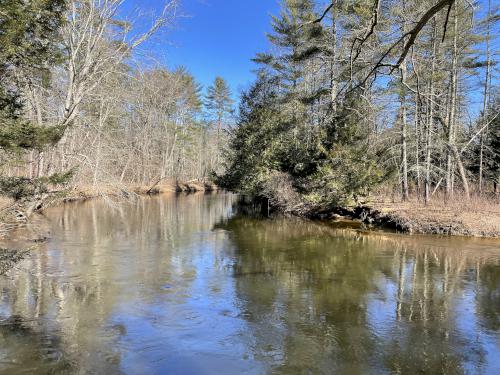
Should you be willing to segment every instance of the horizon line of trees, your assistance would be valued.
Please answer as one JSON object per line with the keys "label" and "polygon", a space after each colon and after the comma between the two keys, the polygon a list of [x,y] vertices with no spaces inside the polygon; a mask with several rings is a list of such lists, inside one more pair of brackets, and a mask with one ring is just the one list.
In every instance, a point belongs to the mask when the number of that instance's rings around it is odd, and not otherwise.
{"label": "horizon line of trees", "polygon": [[226,81],[218,76],[203,96],[201,86],[185,68],[170,69],[160,64],[150,64],[147,58],[147,42],[174,24],[178,11],[178,0],[167,0],[146,31],[138,13],[127,19],[119,17],[123,0],[2,0],[0,16],[0,193],[18,200],[38,201],[67,183],[99,189],[103,186],[152,185],[167,179],[213,179],[224,188],[271,200],[271,204],[295,211],[361,202],[380,187],[398,187],[403,201],[414,195],[428,204],[435,193],[443,192],[448,200],[459,193],[467,197],[500,192],[500,99],[497,64],[499,7],[489,0],[472,3],[466,0],[332,0],[326,4],[316,0],[283,0],[281,14],[272,17],[271,52],[259,53],[254,60],[259,66],[255,83],[241,96],[237,126],[231,129],[234,113],[232,95]]}

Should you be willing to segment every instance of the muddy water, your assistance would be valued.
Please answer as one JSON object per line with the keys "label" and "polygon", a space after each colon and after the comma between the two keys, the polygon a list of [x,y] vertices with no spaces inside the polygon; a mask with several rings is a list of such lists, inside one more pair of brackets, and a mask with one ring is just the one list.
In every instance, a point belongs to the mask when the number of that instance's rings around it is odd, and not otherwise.
{"label": "muddy water", "polygon": [[264,220],[241,215],[233,209],[234,195],[165,196],[118,204],[102,201],[69,204],[51,209],[44,214],[51,227],[51,239],[0,280],[0,374],[88,373],[113,374],[372,374],[397,373],[500,374],[500,242],[496,240],[402,236],[395,234],[373,233],[292,219]]}

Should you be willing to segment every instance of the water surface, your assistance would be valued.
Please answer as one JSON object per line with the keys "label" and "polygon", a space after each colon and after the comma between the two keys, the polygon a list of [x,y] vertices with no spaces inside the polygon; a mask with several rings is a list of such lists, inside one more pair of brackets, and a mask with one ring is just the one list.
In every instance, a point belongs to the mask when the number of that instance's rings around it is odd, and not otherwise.
{"label": "water surface", "polygon": [[368,232],[322,223],[290,219],[258,219],[238,214],[233,207],[236,197],[226,194],[215,195],[163,196],[122,203],[98,200],[55,207],[44,213],[51,227],[51,239],[5,276],[0,276],[0,374],[82,373],[121,374],[380,374],[401,373],[500,374],[500,242],[496,240],[427,237]]}

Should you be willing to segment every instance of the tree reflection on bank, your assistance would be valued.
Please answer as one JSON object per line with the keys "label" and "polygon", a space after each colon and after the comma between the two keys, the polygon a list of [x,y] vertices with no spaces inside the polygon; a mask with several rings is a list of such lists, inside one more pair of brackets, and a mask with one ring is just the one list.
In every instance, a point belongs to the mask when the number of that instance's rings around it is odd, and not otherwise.
{"label": "tree reflection on bank", "polygon": [[94,201],[57,207],[45,213],[51,224],[52,239],[0,280],[0,373],[171,373],[194,374],[276,373],[291,374],[314,373],[492,373],[499,365],[500,258],[495,240],[403,236],[343,228],[330,224],[287,218],[268,220],[233,214],[234,196],[222,194],[150,198],[119,204]]}

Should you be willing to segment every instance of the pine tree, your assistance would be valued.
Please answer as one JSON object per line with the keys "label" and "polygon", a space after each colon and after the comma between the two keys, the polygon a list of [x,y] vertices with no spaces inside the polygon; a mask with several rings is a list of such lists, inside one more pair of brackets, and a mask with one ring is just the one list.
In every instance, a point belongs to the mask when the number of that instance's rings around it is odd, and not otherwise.
{"label": "pine tree", "polygon": [[[39,77],[46,81],[49,75],[49,66],[61,61],[62,56],[58,42],[60,27],[64,21],[65,0],[44,0],[36,1],[0,0],[0,148],[14,159],[18,159],[27,150],[41,150],[48,146],[56,143],[62,136],[65,128],[59,127],[39,127],[26,120],[24,109],[24,99],[22,90],[16,77],[16,72],[20,70],[28,73],[33,77]],[[60,183],[70,175],[64,174],[35,180],[23,177],[0,177],[0,191],[18,200],[46,191],[46,183]]]}
{"label": "pine tree", "polygon": [[250,90],[243,95],[239,121],[230,146],[229,163],[226,174],[219,179],[220,185],[257,197],[264,197],[283,209],[312,206],[316,208],[357,202],[361,196],[367,194],[370,186],[378,184],[385,177],[376,164],[378,156],[369,142],[370,128],[363,125],[369,117],[366,107],[360,98],[361,89],[353,90],[340,105],[334,104],[338,82],[342,75],[328,69],[337,69],[339,57],[333,56],[337,49],[327,45],[336,34],[315,21],[319,18],[314,9],[314,2],[307,0],[285,0],[279,17],[273,17],[273,33],[268,36],[270,41],[276,48],[276,53],[261,53],[253,60],[261,65],[257,82]]}
{"label": "pine tree", "polygon": [[217,128],[216,149],[216,166],[219,162],[221,143],[221,133],[224,123],[227,118],[233,111],[234,102],[232,98],[230,89],[226,81],[220,77],[216,77],[214,83],[207,90],[205,101],[205,106],[215,119]]}
{"label": "pine tree", "polygon": [[500,118],[498,115],[498,110],[500,106],[500,99],[497,99],[495,103],[491,106],[490,115],[485,118],[489,124],[489,131],[486,143],[485,162],[485,176],[493,185],[493,190],[495,194],[499,194],[500,182]]}
{"label": "pine tree", "polygon": [[306,77],[305,59],[312,53],[309,49],[308,32],[315,17],[314,11],[314,3],[310,0],[283,0],[282,5],[282,10],[279,16],[272,16],[272,23],[273,33],[268,34],[268,39],[278,50],[278,54],[260,53],[252,60],[262,65],[267,73],[277,78],[283,105],[283,109],[291,114],[293,122],[300,122],[300,114],[304,109],[301,100],[305,95],[304,85]]}
{"label": "pine tree", "polygon": [[273,145],[277,144],[279,137],[279,114],[277,110],[277,99],[276,84],[266,75],[260,74],[257,80],[250,89],[242,94],[239,109],[239,119],[236,127],[231,133],[231,139],[228,150],[225,154],[225,160],[226,166],[224,174],[216,176],[216,184],[233,191],[238,191],[255,197],[262,194],[262,187],[261,183],[265,178],[275,162]]}

